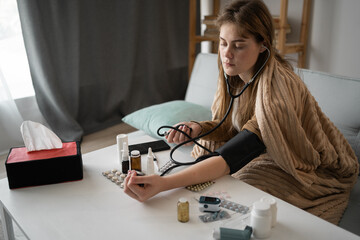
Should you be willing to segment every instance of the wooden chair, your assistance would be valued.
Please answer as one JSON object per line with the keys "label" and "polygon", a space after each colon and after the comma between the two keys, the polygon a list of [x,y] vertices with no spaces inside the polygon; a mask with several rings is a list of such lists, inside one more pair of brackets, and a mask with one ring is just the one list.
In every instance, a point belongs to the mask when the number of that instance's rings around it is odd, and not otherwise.
{"label": "wooden chair", "polygon": [[299,42],[293,43],[286,43],[286,31],[288,23],[287,22],[288,0],[281,0],[281,5],[279,21],[279,27],[277,39],[276,47],[279,51],[280,54],[284,55],[294,53],[298,53],[298,68],[305,68],[306,62],[306,55],[308,36],[309,19],[311,8],[311,0],[303,0],[302,18],[300,32],[300,37]]}
{"label": "wooden chair", "polygon": [[[218,33],[199,35],[196,34],[197,24],[197,0],[189,0],[189,59],[188,72],[189,80],[191,74],[196,55],[196,44],[200,43],[203,41],[207,41],[218,42]],[[218,14],[220,5],[220,0],[214,0],[213,5],[213,15],[215,19]]]}

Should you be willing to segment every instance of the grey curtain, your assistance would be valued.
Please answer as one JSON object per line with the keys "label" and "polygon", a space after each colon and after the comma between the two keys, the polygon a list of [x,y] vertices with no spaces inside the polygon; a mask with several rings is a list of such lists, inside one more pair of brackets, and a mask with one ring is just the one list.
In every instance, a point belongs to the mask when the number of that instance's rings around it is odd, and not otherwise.
{"label": "grey curtain", "polygon": [[184,98],[187,82],[188,24],[188,1],[180,0],[63,0],[17,0],[28,59],[37,101],[40,109],[50,127],[64,141],[80,140],[83,135],[119,123],[124,115],[146,106],[171,100]]}

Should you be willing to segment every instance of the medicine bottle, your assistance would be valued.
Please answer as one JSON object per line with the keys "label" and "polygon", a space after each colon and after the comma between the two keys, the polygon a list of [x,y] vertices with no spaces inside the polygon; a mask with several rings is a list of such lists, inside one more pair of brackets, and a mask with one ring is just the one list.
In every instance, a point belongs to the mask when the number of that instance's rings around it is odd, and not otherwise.
{"label": "medicine bottle", "polygon": [[275,198],[269,197],[262,197],[260,201],[269,203],[270,204],[271,218],[272,219],[271,222],[271,227],[274,227],[276,225],[277,219],[277,204]]}
{"label": "medicine bottle", "polygon": [[148,148],[147,163],[147,175],[154,175],[154,159],[151,147]]}
{"label": "medicine bottle", "polygon": [[123,150],[121,150],[122,155],[121,153],[122,158],[121,162],[122,168],[122,172],[123,174],[127,174],[127,173],[129,169],[130,164],[129,161],[129,150],[127,146],[127,143],[124,142],[123,145]]}
{"label": "medicine bottle", "polygon": [[128,143],[128,136],[125,134],[120,134],[116,136],[116,138],[118,153],[119,162],[121,165],[122,159],[122,150],[124,150],[124,145],[122,144],[126,143],[126,147]]}
{"label": "medicine bottle", "polygon": [[130,160],[131,168],[132,170],[136,170],[141,172],[142,171],[141,166],[141,156],[139,151],[137,150],[133,150],[132,152],[131,150],[131,155]]}
{"label": "medicine bottle", "polygon": [[177,203],[177,209],[178,221],[184,223],[189,221],[189,203],[186,198],[180,198]]}
{"label": "medicine bottle", "polygon": [[253,208],[251,212],[250,221],[250,225],[253,229],[253,234],[255,238],[267,238],[270,236],[271,232],[271,215],[270,204],[266,202],[258,201],[253,204]]}

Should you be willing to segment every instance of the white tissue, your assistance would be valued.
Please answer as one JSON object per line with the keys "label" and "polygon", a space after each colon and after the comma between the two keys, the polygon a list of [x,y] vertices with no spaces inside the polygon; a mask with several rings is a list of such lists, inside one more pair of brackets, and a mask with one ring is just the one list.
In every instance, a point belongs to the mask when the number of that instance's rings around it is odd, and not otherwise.
{"label": "white tissue", "polygon": [[27,151],[36,151],[40,150],[49,149],[62,148],[62,142],[60,138],[52,131],[43,125],[39,123],[31,121],[24,121],[21,126],[20,128],[23,140],[25,145],[27,149]]}

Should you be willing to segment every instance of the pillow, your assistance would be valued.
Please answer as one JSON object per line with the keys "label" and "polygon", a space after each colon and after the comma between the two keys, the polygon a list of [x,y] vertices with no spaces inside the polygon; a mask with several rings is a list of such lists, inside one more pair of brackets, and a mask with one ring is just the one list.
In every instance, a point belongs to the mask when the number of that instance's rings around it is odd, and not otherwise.
{"label": "pillow", "polygon": [[[152,137],[161,138],[157,133],[158,128],[164,125],[171,126],[183,121],[200,121],[211,120],[211,110],[204,107],[200,105],[188,102],[181,100],[177,100],[159,104],[150,106],[136,111],[124,117],[122,120],[126,123],[136,128],[145,132]],[[169,129],[164,128],[162,132]]]}

